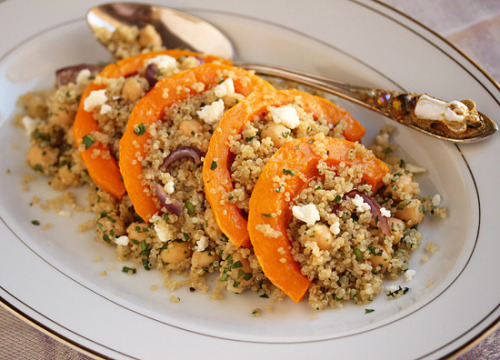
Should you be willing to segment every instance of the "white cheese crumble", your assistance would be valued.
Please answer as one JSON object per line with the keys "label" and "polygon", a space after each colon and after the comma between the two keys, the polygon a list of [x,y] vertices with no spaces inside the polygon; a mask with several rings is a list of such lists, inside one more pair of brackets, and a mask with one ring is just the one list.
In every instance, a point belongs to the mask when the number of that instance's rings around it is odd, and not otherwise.
{"label": "white cheese crumble", "polygon": [[409,270],[405,271],[404,275],[406,282],[410,282],[416,274],[416,271],[411,269],[407,269]]}
{"label": "white cheese crumble", "polygon": [[333,223],[330,227],[330,232],[335,235],[338,235],[340,232],[340,222],[337,222]]}
{"label": "white cheese crumble", "polygon": [[201,236],[199,240],[196,243],[196,251],[198,251],[200,252],[205,250],[208,246],[208,237],[204,236]]}
{"label": "white cheese crumble", "polygon": [[124,235],[121,236],[116,238],[115,237],[114,242],[118,245],[127,246],[129,244],[129,240],[128,236]]}
{"label": "white cheese crumble", "polygon": [[381,207],[380,211],[382,215],[383,216],[388,218],[391,217],[391,213],[390,210],[386,209],[385,207]]}
{"label": "white cheese crumble", "polygon": [[76,81],[77,85],[80,85],[89,80],[91,76],[92,75],[90,70],[88,69],[82,69],[78,74],[76,78]]}
{"label": "white cheese crumble", "polygon": [[369,205],[370,204],[365,203],[363,197],[358,194],[356,194],[354,198],[352,200],[353,204],[357,207],[357,211],[359,212],[363,212],[368,211],[371,209]]}
{"label": "white cheese crumble", "polygon": [[440,205],[441,201],[441,198],[439,194],[437,194],[433,196],[432,201],[432,205],[436,207]]}
{"label": "white cheese crumble", "polygon": [[31,134],[39,124],[40,123],[40,119],[34,119],[28,116],[24,116],[22,119],[22,123],[26,131],[27,135],[31,135]]}
{"label": "white cheese crumble", "polygon": [[387,294],[393,293],[399,290],[400,288],[400,287],[395,285],[391,285],[387,287],[386,286],[385,290]]}
{"label": "white cheese crumble", "polygon": [[447,103],[443,101],[424,94],[418,100],[415,109],[415,115],[420,118],[424,119],[456,122],[460,122],[464,121],[466,113],[467,115],[468,109],[466,105],[458,101],[454,101]]}
{"label": "white cheese crumble", "polygon": [[147,61],[147,65],[149,65],[153,64],[157,66],[159,70],[166,71],[174,69],[177,67],[177,60],[174,58],[170,56],[166,55],[159,55]]}
{"label": "white cheese crumble", "polygon": [[212,125],[218,122],[222,116],[224,112],[224,102],[221,98],[219,100],[212,103],[213,104],[203,106],[197,113],[201,120],[210,125]]}
{"label": "white cheese crumble", "polygon": [[169,194],[173,194],[175,192],[174,183],[173,181],[168,181],[164,186],[164,188],[168,195]]}
{"label": "white cheese crumble", "polygon": [[101,107],[100,114],[104,114],[109,113],[112,109],[112,107],[111,106],[107,104],[103,104]]}
{"label": "white cheese crumble", "polygon": [[168,228],[168,224],[160,217],[158,215],[154,215],[150,220],[154,225],[154,228],[160,241],[164,243],[170,240],[172,240],[170,234],[170,232]]}
{"label": "white cheese crumble", "polygon": [[285,106],[274,108],[271,113],[274,122],[278,124],[282,124],[290,129],[294,129],[299,126],[300,120],[296,110],[293,106],[289,105],[285,105]]}
{"label": "white cheese crumble", "polygon": [[309,226],[313,225],[316,222],[320,220],[320,217],[319,212],[314,204],[306,204],[308,205],[298,206],[293,206],[292,209],[293,216],[294,216],[298,219],[304,222]]}
{"label": "white cheese crumble", "polygon": [[217,97],[222,98],[222,97],[234,94],[235,92],[234,82],[232,78],[229,78],[225,80],[220,84],[214,87],[214,93]]}
{"label": "white cheese crumble", "polygon": [[88,112],[93,110],[95,108],[104,105],[107,100],[106,92],[105,88],[100,90],[96,90],[92,91],[89,95],[84,101],[84,110]]}

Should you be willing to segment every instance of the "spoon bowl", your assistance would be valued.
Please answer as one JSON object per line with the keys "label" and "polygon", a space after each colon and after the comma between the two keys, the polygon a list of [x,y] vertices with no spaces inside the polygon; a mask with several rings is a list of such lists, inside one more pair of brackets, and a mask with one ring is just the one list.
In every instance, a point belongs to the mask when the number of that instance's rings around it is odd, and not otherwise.
{"label": "spoon bowl", "polygon": [[234,53],[232,44],[228,37],[211,24],[193,15],[173,9],[164,7],[133,3],[110,3],[97,6],[87,12],[87,21],[91,29],[95,30],[104,27],[111,31],[120,26],[136,27],[141,28],[148,24],[152,25],[160,35],[163,43],[169,48],[186,48],[195,51],[215,55],[229,59],[233,59]]}
{"label": "spoon bowl", "polygon": [[[499,130],[497,124],[486,115],[476,110],[476,104],[471,100],[446,102],[426,94],[418,94],[359,86],[345,83],[292,69],[272,65],[251,63],[235,62],[235,66],[254,71],[259,74],[275,77],[307,86],[335,95],[381,114],[399,123],[438,139],[459,143],[476,142],[488,138]],[[104,27],[111,31],[120,26],[140,28],[148,24],[152,25],[160,35],[165,48],[185,48],[195,51],[220,56],[227,59],[233,59],[234,53],[232,44],[228,37],[212,25],[197,17],[174,9],[159,6],[131,3],[110,3],[91,8],[87,15],[87,21],[94,34],[100,28]],[[454,112],[451,121],[449,117],[450,111]],[[423,108],[427,111],[417,110]]]}

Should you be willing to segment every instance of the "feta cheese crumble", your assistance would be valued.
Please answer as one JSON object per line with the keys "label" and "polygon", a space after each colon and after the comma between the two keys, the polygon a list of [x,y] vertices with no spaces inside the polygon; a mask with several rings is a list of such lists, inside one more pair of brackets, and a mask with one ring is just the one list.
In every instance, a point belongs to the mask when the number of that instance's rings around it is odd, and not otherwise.
{"label": "feta cheese crumble", "polygon": [[406,282],[410,282],[416,274],[416,271],[411,269],[407,269],[409,270],[405,271],[404,275]]}
{"label": "feta cheese crumble", "polygon": [[104,114],[109,113],[112,109],[112,107],[111,106],[107,104],[103,104],[101,107],[100,114]]}
{"label": "feta cheese crumble", "polygon": [[467,113],[468,115],[468,109],[466,105],[458,101],[454,101],[447,103],[443,101],[424,94],[418,100],[415,109],[415,115],[419,118],[431,120],[435,120],[455,122],[463,122]]}
{"label": "feta cheese crumble", "polygon": [[177,60],[174,58],[170,56],[166,55],[159,55],[147,61],[147,65],[149,65],[153,64],[157,66],[159,70],[166,71],[175,69],[177,66]]}
{"label": "feta cheese crumble", "polygon": [[221,98],[219,100],[212,103],[213,104],[203,106],[197,113],[200,119],[206,123],[212,125],[218,122],[222,116],[224,112],[224,102]]}
{"label": "feta cheese crumble", "polygon": [[127,246],[129,244],[129,240],[128,236],[124,235],[121,236],[116,238],[115,237],[114,242],[118,245]]}
{"label": "feta cheese crumble", "polygon": [[220,84],[214,87],[214,93],[217,97],[222,98],[222,97],[234,94],[235,92],[234,82],[232,78],[229,78],[225,80]]}
{"label": "feta cheese crumble", "polygon": [[320,217],[319,212],[314,204],[306,204],[308,205],[298,206],[293,206],[292,209],[293,216],[300,220],[304,222],[309,226],[313,225],[316,222],[320,220]]}
{"label": "feta cheese crumble", "polygon": [[168,181],[164,186],[164,188],[167,194],[173,194],[175,192],[174,183],[173,181]]}
{"label": "feta cheese crumble", "polygon": [[387,294],[394,293],[400,289],[400,287],[395,285],[391,285],[387,287],[386,286],[385,290]]}
{"label": "feta cheese crumble", "polygon": [[87,81],[91,78],[91,71],[88,69],[82,69],[78,74],[76,78],[76,81],[77,85],[80,85]]}
{"label": "feta cheese crumble", "polygon": [[382,215],[382,216],[387,217],[391,217],[391,213],[390,210],[386,209],[385,207],[381,207],[380,211]]}
{"label": "feta cheese crumble", "polygon": [[106,95],[106,90],[104,89],[100,89],[102,90],[96,90],[92,91],[89,95],[84,101],[84,110],[88,112],[91,111],[97,107],[101,106],[106,103],[108,99]]}
{"label": "feta cheese crumble", "polygon": [[365,203],[363,197],[358,194],[356,194],[354,198],[352,200],[353,204],[357,207],[357,211],[359,212],[363,212],[368,211],[371,209],[369,205],[370,204]]}
{"label": "feta cheese crumble", "polygon": [[205,250],[208,246],[208,237],[204,236],[201,236],[199,240],[196,243],[196,251],[198,251],[200,252]]}
{"label": "feta cheese crumble", "polygon": [[31,135],[31,134],[36,128],[39,125],[40,121],[39,119],[34,119],[28,116],[24,116],[22,119],[22,123],[26,131],[27,135]]}
{"label": "feta cheese crumble", "polygon": [[150,220],[154,225],[154,228],[160,241],[164,243],[168,242],[169,240],[173,240],[172,236],[171,235],[169,227],[168,229],[168,224],[160,217],[158,215],[154,215]]}
{"label": "feta cheese crumble", "polygon": [[338,235],[340,232],[340,222],[337,222],[333,223],[330,227],[330,232],[335,235]]}
{"label": "feta cheese crumble", "polygon": [[275,108],[271,111],[271,113],[274,123],[281,124],[285,126],[290,129],[294,129],[299,126],[300,122],[299,116],[298,116],[297,112],[293,106],[289,105],[286,105],[281,107]]}

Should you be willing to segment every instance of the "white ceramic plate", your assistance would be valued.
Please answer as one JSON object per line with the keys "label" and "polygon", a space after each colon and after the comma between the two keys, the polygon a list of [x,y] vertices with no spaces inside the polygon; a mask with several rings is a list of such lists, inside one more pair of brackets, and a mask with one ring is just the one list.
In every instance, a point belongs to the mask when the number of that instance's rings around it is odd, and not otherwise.
{"label": "white ceramic plate", "polygon": [[[54,69],[69,64],[107,60],[109,56],[93,38],[84,21],[85,11],[97,1],[17,1],[0,3],[0,31],[4,34],[0,47],[0,294],[2,303],[54,335],[97,356],[117,358],[216,358],[220,359],[275,358],[301,359],[314,356],[346,358],[437,358],[454,353],[474,341],[498,321],[500,292],[496,265],[500,248],[496,226],[500,193],[498,189],[500,143],[497,135],[486,142],[462,146],[441,142],[398,125],[395,140],[408,161],[429,169],[428,173],[420,177],[423,192],[432,195],[439,193],[449,210],[449,218],[444,221],[427,220],[421,227],[426,241],[433,240],[440,250],[423,265],[423,249],[414,254],[409,266],[418,272],[411,283],[395,282],[411,289],[404,297],[390,301],[383,293],[369,306],[348,306],[315,314],[305,304],[295,305],[290,301],[273,306],[273,312],[266,311],[269,302],[250,293],[242,296],[226,295],[225,301],[214,301],[207,295],[181,290],[173,294],[182,300],[176,304],[169,300],[172,294],[162,287],[159,273],[142,271],[131,277],[120,272],[123,264],[116,261],[112,250],[93,241],[90,233],[79,234],[75,228],[90,216],[76,213],[67,219],[29,204],[34,196],[47,200],[56,196],[42,178],[29,184],[29,191],[24,191],[20,183],[29,171],[24,162],[28,139],[24,131],[12,125],[16,99],[23,92],[52,86]],[[171,0],[168,5],[187,10],[214,23],[233,39],[239,59],[286,65],[359,84],[429,93],[448,100],[474,98],[483,112],[494,116],[500,112],[500,88],[466,57],[442,39],[403,15],[373,1],[289,1],[285,3],[262,0],[247,2],[204,1],[201,9],[194,1]],[[368,128],[367,144],[386,120],[364,109],[342,102],[345,107]],[[53,226],[45,231],[30,223],[34,219]],[[263,314],[256,319],[250,313],[258,306]],[[84,193],[78,193],[80,202],[84,204]],[[365,315],[365,307],[376,310]],[[161,288],[151,291],[152,284]]]}

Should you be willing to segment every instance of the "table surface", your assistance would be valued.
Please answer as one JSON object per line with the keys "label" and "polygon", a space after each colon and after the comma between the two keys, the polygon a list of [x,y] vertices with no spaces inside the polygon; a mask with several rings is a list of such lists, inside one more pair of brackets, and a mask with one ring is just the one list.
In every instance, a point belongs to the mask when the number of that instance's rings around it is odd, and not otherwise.
{"label": "table surface", "polygon": [[[380,0],[383,2],[405,13],[442,36],[459,48],[473,60],[495,80],[500,82],[500,0],[492,0]],[[0,307],[0,359],[65,359],[86,360],[91,358],[47,335]],[[498,326],[486,336],[457,356],[459,360],[483,359],[487,360],[500,359],[500,327]]]}

